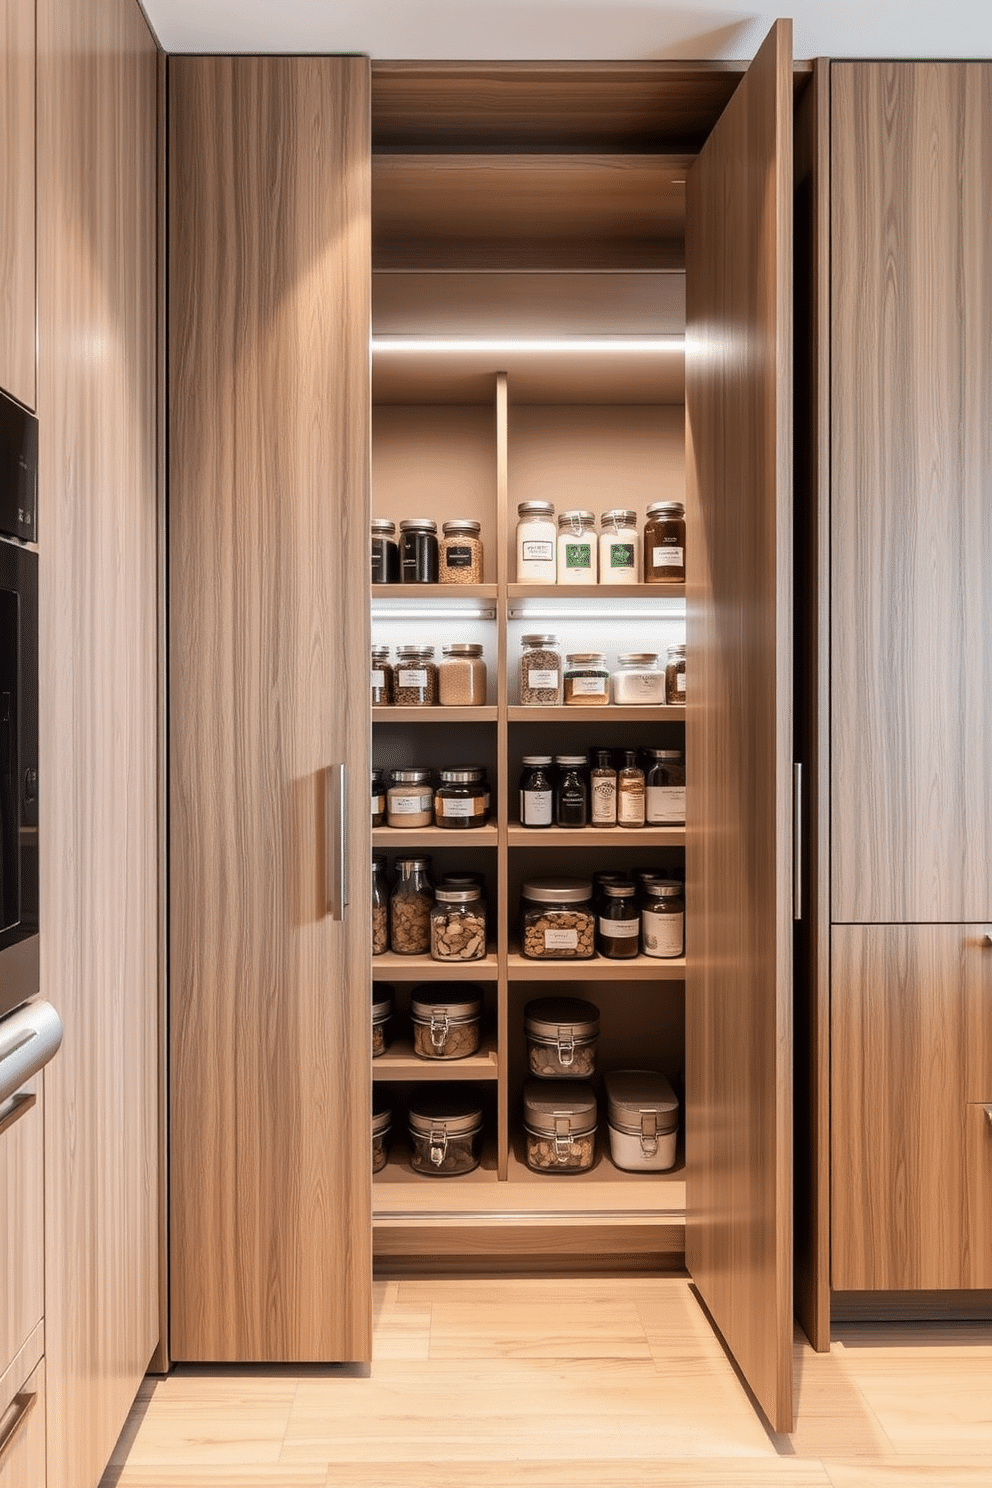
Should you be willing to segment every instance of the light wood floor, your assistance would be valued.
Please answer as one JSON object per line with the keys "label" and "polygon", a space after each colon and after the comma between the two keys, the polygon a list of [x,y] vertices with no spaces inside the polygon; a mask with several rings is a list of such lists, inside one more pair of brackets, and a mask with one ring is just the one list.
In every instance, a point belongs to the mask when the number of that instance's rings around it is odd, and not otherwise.
{"label": "light wood floor", "polygon": [[146,1382],[101,1488],[522,1488],[640,1488],[644,1485],[775,1488],[910,1488],[914,1485],[992,1485],[992,1324],[838,1326],[830,1355],[815,1355],[803,1341],[796,1344],[797,1429],[790,1439],[768,1433],[684,1279],[622,1279],[389,1281],[376,1283],[374,1360],[370,1378],[333,1370],[177,1370],[168,1379]]}

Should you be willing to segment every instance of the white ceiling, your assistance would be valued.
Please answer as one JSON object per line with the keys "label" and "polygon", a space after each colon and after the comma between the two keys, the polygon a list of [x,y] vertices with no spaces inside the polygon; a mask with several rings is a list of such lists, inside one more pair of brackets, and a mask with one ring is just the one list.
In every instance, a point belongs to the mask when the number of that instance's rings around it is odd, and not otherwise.
{"label": "white ceiling", "polygon": [[992,57],[992,3],[988,0],[791,0],[784,0],[781,9],[733,9],[717,0],[698,0],[692,5],[671,5],[662,0],[144,0],[146,13],[165,51],[364,53],[379,59],[590,60],[678,58],[749,59],[778,13],[793,15],[795,57]]}

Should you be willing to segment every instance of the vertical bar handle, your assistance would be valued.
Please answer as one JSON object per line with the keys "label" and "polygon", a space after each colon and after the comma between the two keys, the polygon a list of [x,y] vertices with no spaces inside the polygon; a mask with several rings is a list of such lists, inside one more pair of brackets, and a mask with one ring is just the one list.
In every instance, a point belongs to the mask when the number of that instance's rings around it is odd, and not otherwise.
{"label": "vertical bar handle", "polygon": [[802,825],[802,764],[794,761],[793,768],[793,918],[795,922],[801,921],[803,908],[802,901],[803,842]]}
{"label": "vertical bar handle", "polygon": [[325,850],[327,893],[327,912],[334,921],[343,921],[348,903],[346,866],[347,848],[346,777],[346,765],[339,763],[327,767],[325,787]]}
{"label": "vertical bar handle", "polygon": [[992,1104],[984,1104],[983,1108],[991,1133],[992,1131]]}

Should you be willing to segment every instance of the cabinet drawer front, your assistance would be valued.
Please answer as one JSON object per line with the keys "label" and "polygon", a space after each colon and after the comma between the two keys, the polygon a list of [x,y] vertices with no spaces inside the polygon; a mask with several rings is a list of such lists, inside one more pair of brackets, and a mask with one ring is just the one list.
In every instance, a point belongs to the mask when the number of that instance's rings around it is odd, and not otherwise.
{"label": "cabinet drawer front", "polygon": [[23,1488],[27,1485],[44,1485],[46,1477],[45,1387],[44,1362],[42,1360],[16,1393],[7,1409],[0,1413],[0,1488]]}
{"label": "cabinet drawer front", "polygon": [[966,1180],[968,1280],[971,1287],[978,1289],[992,1289],[992,1088],[989,1089],[989,1102],[970,1104],[966,1109]]}
{"label": "cabinet drawer front", "polygon": [[43,1135],[40,1076],[36,1076],[0,1107],[0,1214],[4,1217],[0,1229],[0,1374],[5,1371],[43,1314]]}

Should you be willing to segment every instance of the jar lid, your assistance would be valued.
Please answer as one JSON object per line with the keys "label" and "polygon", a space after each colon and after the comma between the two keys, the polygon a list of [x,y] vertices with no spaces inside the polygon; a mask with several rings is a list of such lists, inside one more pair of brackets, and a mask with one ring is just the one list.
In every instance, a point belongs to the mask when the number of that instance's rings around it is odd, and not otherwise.
{"label": "jar lid", "polygon": [[454,519],[443,522],[442,527],[442,534],[447,535],[462,534],[468,536],[478,536],[481,530],[481,522],[469,519]]}
{"label": "jar lid", "polygon": [[595,524],[595,514],[588,510],[571,510],[560,513],[557,520],[559,527],[583,524]]}
{"label": "jar lid", "polygon": [[485,882],[485,877],[482,873],[470,872],[466,871],[461,873],[445,873],[441,879],[442,885],[453,887],[477,887],[484,890]]}
{"label": "jar lid", "polygon": [[584,1081],[531,1079],[525,1082],[523,1095],[525,1127],[535,1135],[580,1135],[596,1131],[597,1109],[595,1093],[591,1085]]}
{"label": "jar lid", "polygon": [[658,662],[658,653],[627,653],[618,656],[618,662],[621,667],[638,666],[656,667]]}
{"label": "jar lid", "polygon": [[670,1133],[678,1129],[679,1103],[670,1083],[664,1075],[654,1071],[628,1070],[608,1072],[604,1078],[610,1126],[628,1134],[653,1136]]}
{"label": "jar lid", "polygon": [[385,1097],[379,1094],[378,1090],[374,1090],[373,1096],[372,1119],[372,1134],[381,1134],[389,1130],[391,1126],[392,1114],[392,1109]]}
{"label": "jar lid", "polygon": [[563,1030],[575,1037],[591,1038],[598,1035],[600,1026],[599,1009],[592,1002],[579,998],[562,996],[539,998],[526,1003],[524,1011],[525,1032],[541,1037],[557,1038]]}
{"label": "jar lid", "polygon": [[621,883],[629,881],[628,876],[625,872],[614,870],[596,870],[592,875],[593,884],[600,887],[607,883]]}
{"label": "jar lid", "polygon": [[684,886],[680,881],[674,880],[650,879],[645,878],[644,883],[644,892],[650,897],[664,898],[681,897],[684,892]]}
{"label": "jar lid", "polygon": [[[607,748],[594,748],[589,751],[591,758],[591,763],[594,767],[601,768],[613,768],[613,753],[611,749]],[[594,880],[597,875],[593,874]]]}
{"label": "jar lid", "polygon": [[435,889],[435,898],[439,903],[464,904],[478,903],[481,899],[482,891],[478,885],[459,887],[449,885]]}
{"label": "jar lid", "polygon": [[430,855],[416,855],[404,856],[398,855],[395,860],[395,868],[400,869],[418,869],[429,870],[432,860]]}
{"label": "jar lid", "polygon": [[664,501],[647,505],[647,516],[680,517],[684,515],[684,504],[676,501]]}
{"label": "jar lid", "polygon": [[393,998],[389,996],[377,1001],[374,1001],[372,1005],[372,1021],[374,1025],[384,1022],[392,1016],[393,1010]]}
{"label": "jar lid", "polygon": [[683,752],[676,749],[663,749],[650,747],[646,747],[643,751],[645,755],[656,760],[679,761],[683,760]]}
{"label": "jar lid", "polygon": [[669,658],[680,659],[684,659],[686,654],[686,644],[677,644],[668,646],[667,651]]}
{"label": "jar lid", "polygon": [[385,769],[381,767],[372,767],[371,776],[372,784],[374,785],[383,781],[385,777]]}
{"label": "jar lid", "polygon": [[458,995],[457,991],[439,998],[423,998],[423,992],[428,989],[421,987],[419,991],[421,995],[412,997],[410,1006],[412,1018],[430,1021],[432,1016],[442,1016],[453,1022],[476,1020],[480,1015],[482,1007],[482,998],[478,996]]}
{"label": "jar lid", "polygon": [[585,755],[557,755],[554,758],[556,764],[565,768],[585,767],[587,763]]}
{"label": "jar lid", "polygon": [[402,768],[396,767],[389,772],[393,783],[427,783],[431,777],[431,769],[423,767],[406,767]]}
{"label": "jar lid", "polygon": [[374,660],[388,660],[389,654],[389,645],[373,645],[371,648],[371,655]]}
{"label": "jar lid", "polygon": [[400,523],[400,531],[418,531],[436,533],[437,524],[434,520],[424,517],[402,519]]}
{"label": "jar lid", "polygon": [[558,637],[550,634],[531,634],[521,636],[521,644],[525,647],[536,647],[541,648],[550,647],[557,648],[559,644]]}
{"label": "jar lid", "polygon": [[460,1091],[418,1091],[411,1099],[409,1110],[409,1125],[413,1133],[430,1135],[435,1131],[449,1136],[475,1134],[482,1126],[482,1108],[478,1098],[463,1087]]}
{"label": "jar lid", "polygon": [[519,503],[517,507],[517,515],[554,515],[555,509],[553,503],[539,500],[530,500]]}
{"label": "jar lid", "polygon": [[396,529],[395,522],[388,519],[372,517],[371,522],[371,531],[373,535],[388,536],[394,536]]}
{"label": "jar lid", "polygon": [[607,880],[601,885],[604,895],[615,898],[629,898],[634,896],[637,892],[635,884]]}
{"label": "jar lid", "polygon": [[433,646],[418,644],[409,644],[397,647],[397,657],[402,660],[431,660],[434,656],[436,650]]}
{"label": "jar lid", "polygon": [[568,664],[601,666],[605,665],[605,653],[582,652],[580,653],[567,653],[566,660]]}
{"label": "jar lid", "polygon": [[634,526],[636,522],[636,512],[631,509],[612,509],[603,513],[600,518],[601,526],[613,525]]}
{"label": "jar lid", "polygon": [[479,643],[449,643],[442,647],[443,655],[455,657],[480,657],[483,653],[483,646]]}
{"label": "jar lid", "polygon": [[543,756],[529,755],[522,757],[522,764],[532,766],[549,766],[552,762],[552,756]]}
{"label": "jar lid", "polygon": [[486,773],[485,767],[480,765],[463,765],[437,771],[441,783],[475,783],[484,781]]}

